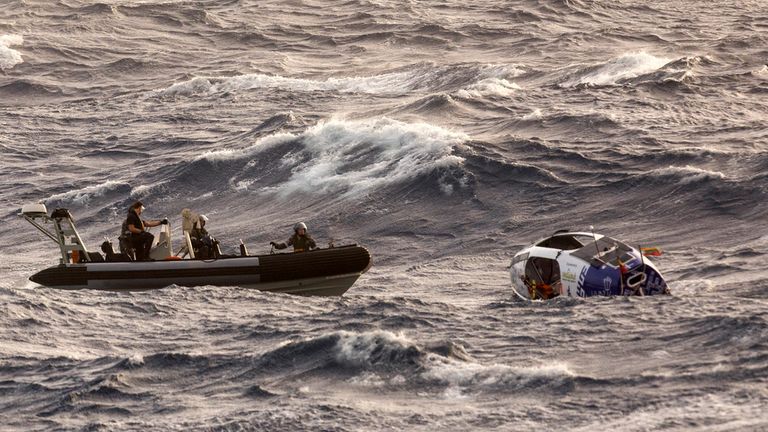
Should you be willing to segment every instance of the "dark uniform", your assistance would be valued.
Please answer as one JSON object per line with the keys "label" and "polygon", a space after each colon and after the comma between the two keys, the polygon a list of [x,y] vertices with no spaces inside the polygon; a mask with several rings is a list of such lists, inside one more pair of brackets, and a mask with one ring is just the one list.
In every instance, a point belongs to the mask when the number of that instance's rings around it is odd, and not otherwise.
{"label": "dark uniform", "polygon": [[[134,249],[137,261],[145,260],[149,258],[149,255],[155,236],[145,230],[144,222],[135,211],[133,208],[129,209],[127,218],[124,224],[125,229],[124,230],[127,236],[131,246]],[[132,225],[137,228],[143,231],[137,234],[129,231],[128,225]]]}
{"label": "dark uniform", "polygon": [[296,233],[290,237],[287,242],[274,244],[275,248],[280,249],[284,249],[292,245],[294,248],[294,252],[300,252],[307,251],[311,249],[316,248],[316,243],[309,234],[301,235]]}
{"label": "dark uniform", "polygon": [[190,237],[195,254],[195,257],[199,259],[208,259],[217,258],[220,256],[220,252],[217,240],[211,236],[204,227],[199,225],[196,223],[194,227],[190,232]]}

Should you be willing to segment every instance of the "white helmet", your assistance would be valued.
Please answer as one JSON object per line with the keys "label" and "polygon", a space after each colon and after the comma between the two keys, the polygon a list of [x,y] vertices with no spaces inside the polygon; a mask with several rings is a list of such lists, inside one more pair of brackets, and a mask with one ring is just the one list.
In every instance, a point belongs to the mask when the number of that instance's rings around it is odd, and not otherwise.
{"label": "white helmet", "polygon": [[294,225],[294,231],[297,232],[301,229],[307,230],[307,225],[303,222],[299,222]]}
{"label": "white helmet", "polygon": [[199,214],[199,219],[200,219],[205,222],[206,222],[210,219],[205,215],[201,214],[200,216]]}

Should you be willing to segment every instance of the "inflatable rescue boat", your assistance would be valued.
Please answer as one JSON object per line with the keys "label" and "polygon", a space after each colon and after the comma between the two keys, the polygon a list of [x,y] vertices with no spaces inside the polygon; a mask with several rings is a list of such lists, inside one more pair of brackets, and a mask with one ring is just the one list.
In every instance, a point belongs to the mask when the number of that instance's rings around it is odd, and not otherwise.
{"label": "inflatable rescue boat", "polygon": [[648,257],[661,255],[661,250],[657,248],[634,248],[618,240],[603,235],[584,232],[573,232],[564,230],[537,241],[519,252],[513,257],[510,267],[511,282],[516,294],[523,299],[548,299],[560,296],[579,297],[602,296],[636,296],[669,294],[667,285],[659,270]]}
{"label": "inflatable rescue boat", "polygon": [[131,261],[122,254],[93,252],[86,247],[75,227],[74,220],[67,209],[56,209],[49,216],[43,203],[23,206],[20,215],[58,245],[62,254],[59,265],[44,269],[29,277],[31,281],[47,287],[62,289],[90,289],[115,291],[156,289],[171,285],[190,286],[214,285],[253,288],[263,291],[320,296],[339,296],[344,294],[371,265],[370,253],[363,246],[351,245],[312,250],[307,252],[272,254],[250,256],[242,246],[240,255],[221,255],[213,259],[195,259],[189,237],[185,231],[186,259],[172,254],[170,225],[164,225],[151,253],[152,261]]}

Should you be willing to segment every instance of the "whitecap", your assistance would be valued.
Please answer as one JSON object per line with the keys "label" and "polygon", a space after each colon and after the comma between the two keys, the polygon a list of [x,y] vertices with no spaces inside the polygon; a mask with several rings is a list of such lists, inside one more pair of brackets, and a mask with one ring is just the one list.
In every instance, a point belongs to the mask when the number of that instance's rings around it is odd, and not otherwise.
{"label": "whitecap", "polygon": [[13,46],[18,46],[23,44],[23,37],[18,35],[2,35],[0,38],[0,69],[5,70],[12,68],[18,64],[22,63],[23,61],[21,54],[19,51],[9,48]]}
{"label": "whitecap", "polygon": [[65,192],[53,195],[43,201],[47,204],[53,202],[65,202],[83,205],[89,203],[92,199],[103,196],[108,193],[124,187],[127,188],[131,188],[127,183],[116,181],[108,181],[101,184],[93,185],[80,189]]}
{"label": "whitecap", "polygon": [[[406,180],[440,168],[460,166],[464,159],[453,154],[454,148],[469,139],[467,135],[424,123],[407,123],[385,118],[357,121],[334,119],[322,122],[300,134],[280,133],[260,139],[251,147],[241,150],[223,150],[206,153],[198,158],[213,161],[251,158],[266,150],[285,143],[296,142],[300,147],[283,158],[284,169],[289,169],[291,173],[289,180],[274,188],[264,190],[285,195],[297,192],[335,192],[353,195],[368,193],[376,189]],[[238,188],[251,186],[247,179],[234,180]]]}
{"label": "whitecap", "polygon": [[768,65],[765,65],[761,68],[752,72],[754,76],[759,76],[768,78]]}
{"label": "whitecap", "polygon": [[515,92],[522,89],[521,87],[515,83],[502,78],[486,78],[471,85],[464,89],[459,90],[456,94],[460,97],[467,98],[478,98],[492,96],[497,96],[506,97],[510,96]]}
{"label": "whitecap", "polygon": [[523,70],[513,65],[491,65],[450,65],[445,67],[419,66],[406,70],[390,72],[368,76],[331,77],[324,79],[298,78],[256,73],[233,76],[196,77],[153,92],[158,96],[185,96],[227,94],[267,88],[301,92],[329,92],[394,96],[420,90],[435,91],[444,86],[453,86],[455,81],[465,79],[464,75],[470,75],[475,84],[470,84],[466,91],[488,92],[506,95],[520,87],[508,80],[523,74]]}
{"label": "whitecap", "polygon": [[[406,352],[411,347],[415,347],[415,343],[403,335],[381,330],[367,332],[357,333],[342,331],[338,332],[339,337],[336,347],[336,360],[342,364],[358,366],[369,366],[377,358],[381,357],[383,353],[391,353],[383,357],[395,357],[397,353]],[[371,381],[370,378],[366,381]]]}
{"label": "whitecap", "polygon": [[561,84],[562,87],[571,87],[579,85],[592,85],[601,86],[614,85],[623,80],[634,78],[657,70],[669,63],[672,59],[654,56],[643,51],[638,52],[626,53],[603,64],[592,69],[588,72],[581,74]]}
{"label": "whitecap", "polygon": [[528,121],[533,120],[538,120],[542,119],[543,115],[541,109],[536,108],[538,109],[534,109],[531,113],[527,114],[522,117],[522,120]]}
{"label": "whitecap", "polygon": [[461,362],[456,360],[443,358],[432,354],[429,359],[430,365],[421,376],[425,378],[438,381],[453,387],[492,387],[497,386],[522,388],[528,385],[533,381],[543,380],[545,382],[557,383],[575,376],[567,364],[560,362],[548,362],[542,365],[527,367],[519,367],[502,364],[495,364],[485,365],[473,362]]}
{"label": "whitecap", "polygon": [[317,80],[287,77],[258,73],[227,77],[197,77],[190,80],[174,84],[167,88],[156,93],[161,96],[188,96],[202,94],[218,94],[266,88],[273,88],[304,92],[325,91],[332,91],[344,93],[384,94],[394,95],[403,94],[418,86],[420,79],[420,74],[412,72],[394,72],[378,75],[365,77],[355,76],[351,77],[329,78],[322,80]]}
{"label": "whitecap", "polygon": [[654,177],[663,176],[676,178],[680,184],[688,184],[710,179],[719,180],[727,179],[726,175],[721,172],[715,171],[711,171],[687,165],[683,167],[671,165],[665,168],[656,169],[649,172],[647,176]]}

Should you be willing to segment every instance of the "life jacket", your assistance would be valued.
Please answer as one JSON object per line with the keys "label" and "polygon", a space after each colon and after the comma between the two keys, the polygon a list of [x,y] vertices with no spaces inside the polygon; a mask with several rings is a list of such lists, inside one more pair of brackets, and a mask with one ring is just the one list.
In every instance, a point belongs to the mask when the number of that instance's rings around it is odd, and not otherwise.
{"label": "life jacket", "polygon": [[541,298],[546,300],[554,297],[554,290],[552,286],[548,284],[542,283],[538,283],[534,280],[528,279],[526,283],[529,289],[529,295],[531,299]]}
{"label": "life jacket", "polygon": [[289,243],[293,245],[294,249],[294,252],[301,252],[308,251],[314,242],[310,236],[308,235],[301,236],[295,233],[290,240]]}
{"label": "life jacket", "polygon": [[131,218],[131,214],[135,215],[139,222],[139,226],[135,227],[145,231],[144,222],[136,212],[132,209],[128,210],[128,215],[122,225],[121,236],[125,236],[127,237],[133,234],[128,227],[129,218]]}
{"label": "life jacket", "polygon": [[536,289],[541,295],[543,299],[548,299],[553,297],[554,291],[552,286],[548,284],[541,283],[536,285]]}

